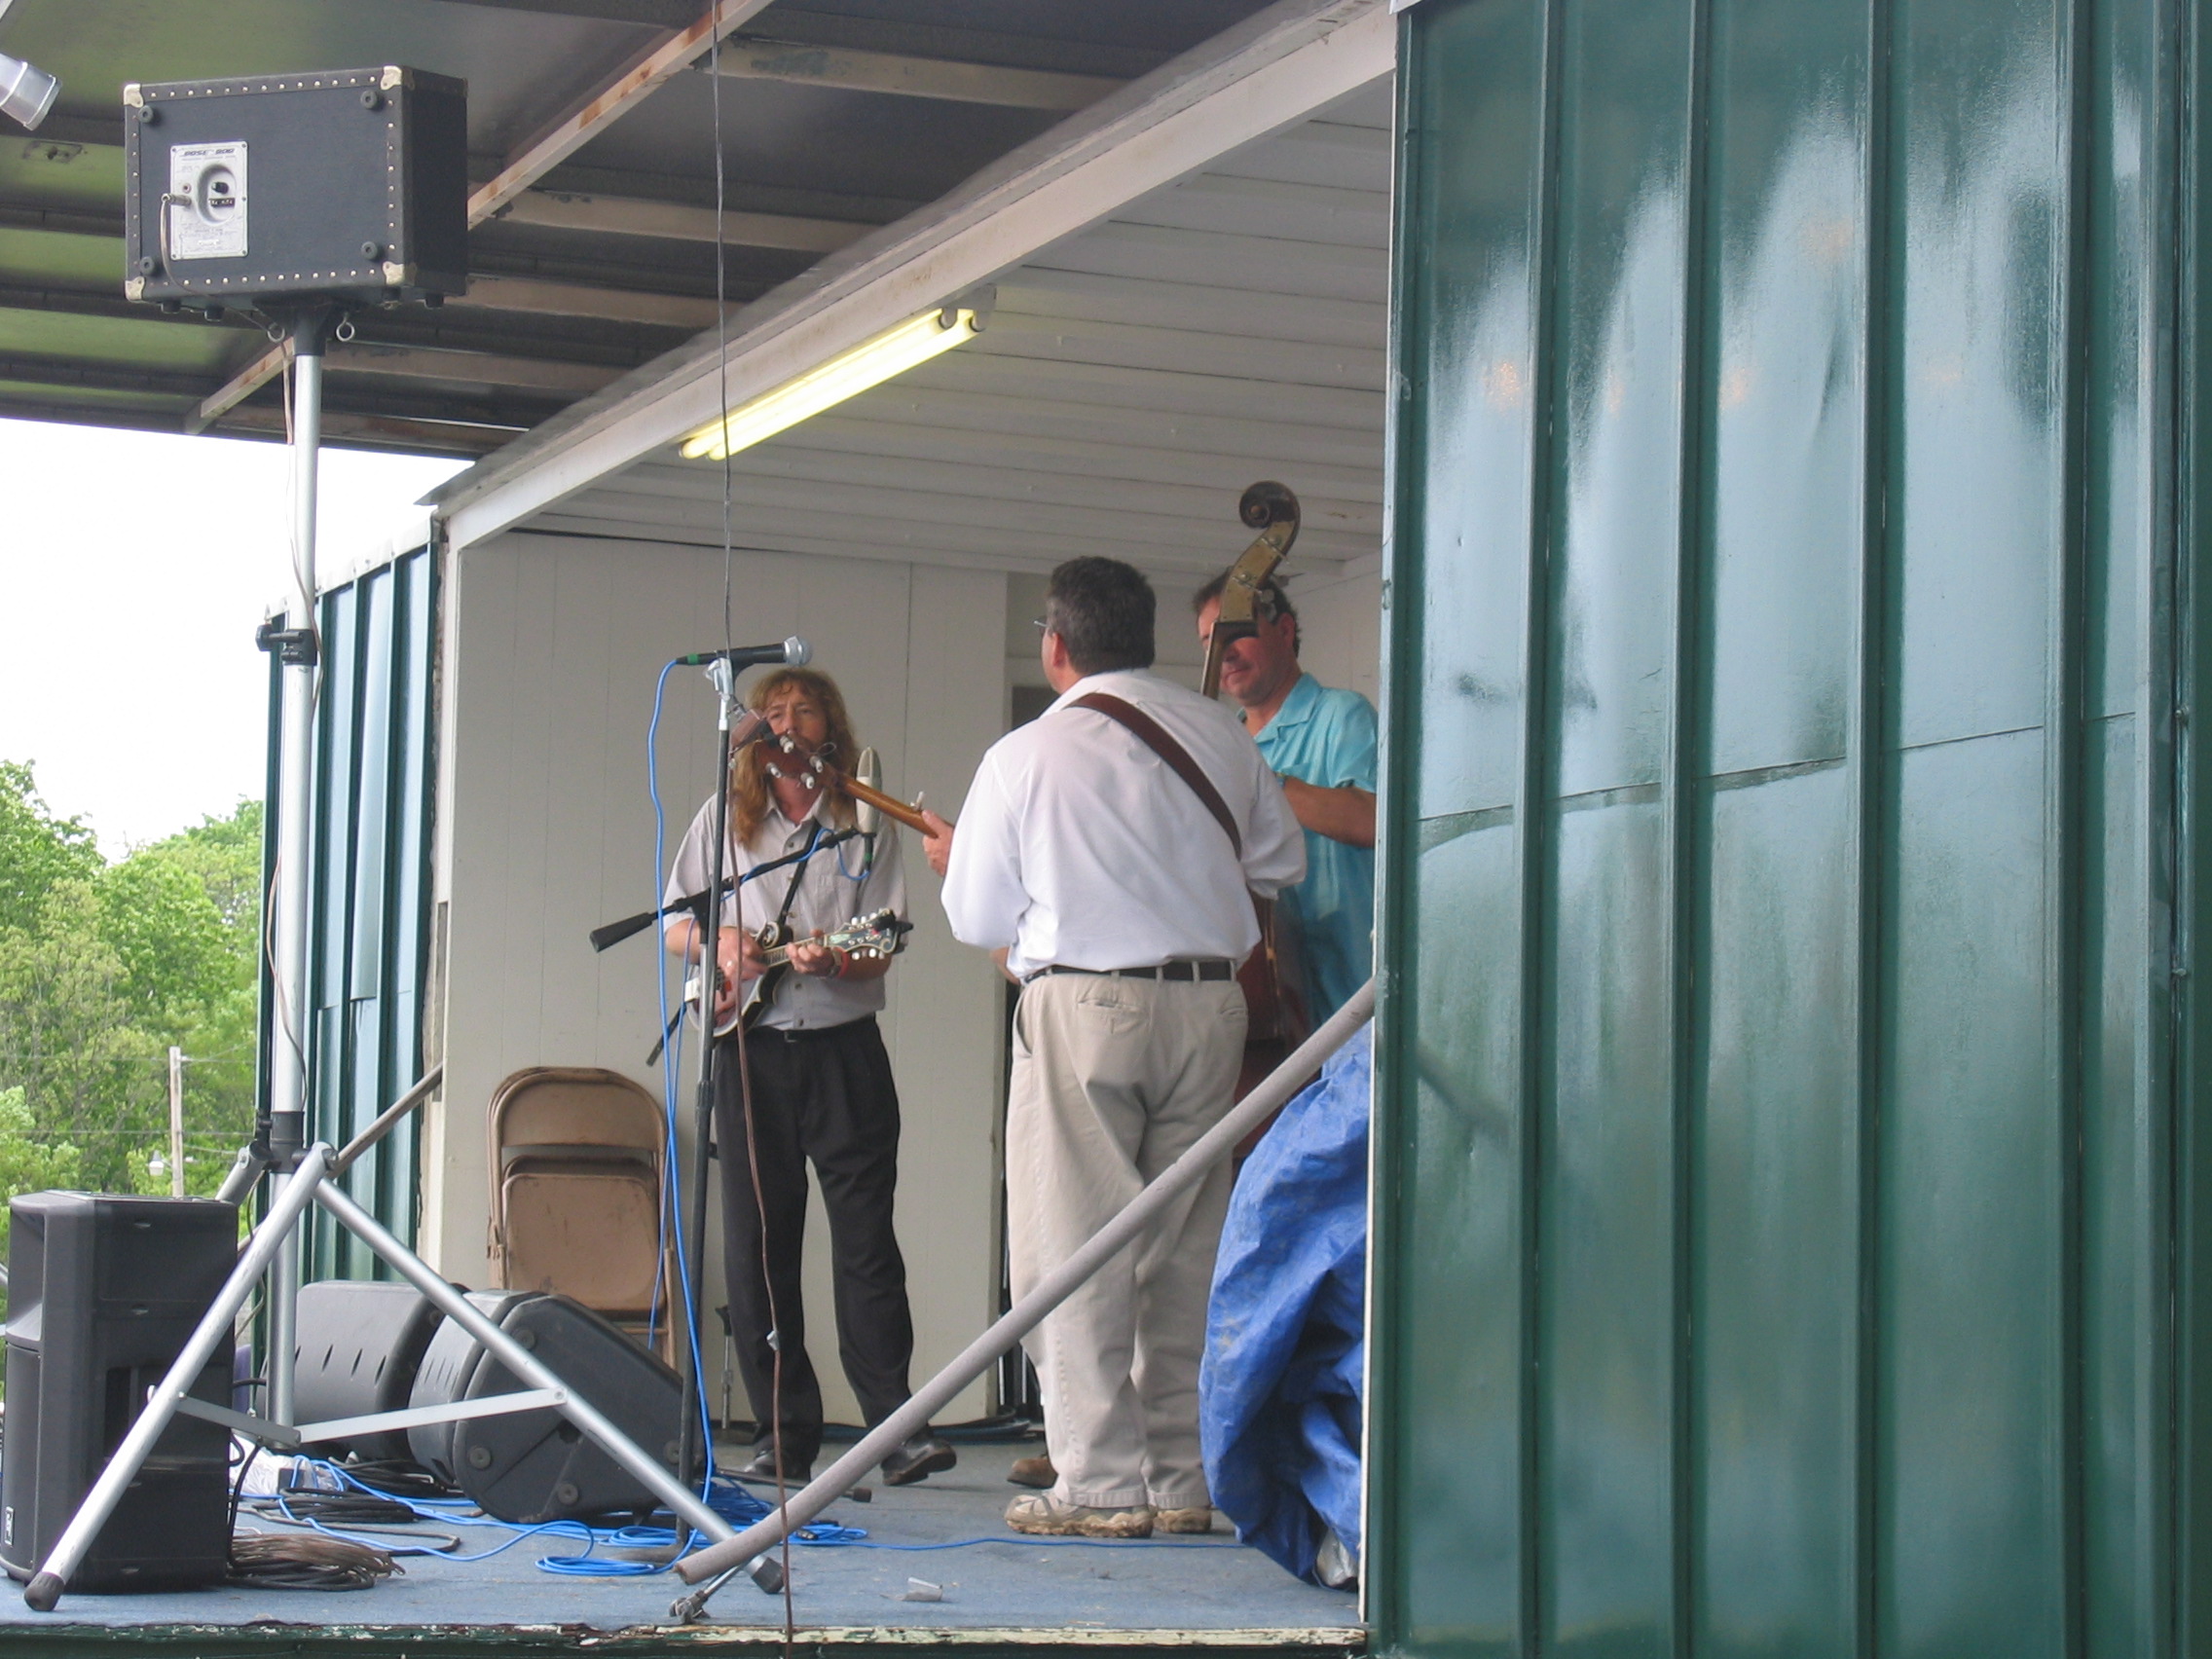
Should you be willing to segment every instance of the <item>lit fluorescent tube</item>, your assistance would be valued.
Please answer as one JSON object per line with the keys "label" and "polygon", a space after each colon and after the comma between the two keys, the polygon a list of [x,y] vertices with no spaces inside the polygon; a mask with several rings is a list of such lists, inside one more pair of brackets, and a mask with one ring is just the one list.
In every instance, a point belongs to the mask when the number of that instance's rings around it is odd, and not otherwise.
{"label": "lit fluorescent tube", "polygon": [[945,308],[917,316],[729,411],[724,418],[694,432],[681,444],[682,458],[719,460],[746,449],[942,353],[978,334],[982,328],[976,310]]}

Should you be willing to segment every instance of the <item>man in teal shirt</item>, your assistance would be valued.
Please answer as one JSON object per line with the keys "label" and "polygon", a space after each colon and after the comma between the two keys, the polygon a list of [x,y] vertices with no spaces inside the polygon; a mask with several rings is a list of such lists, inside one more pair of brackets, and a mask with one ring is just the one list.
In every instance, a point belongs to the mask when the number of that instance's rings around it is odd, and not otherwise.
{"label": "man in teal shirt", "polygon": [[[1374,706],[1356,691],[1324,687],[1298,663],[1300,633],[1296,611],[1272,578],[1256,593],[1256,633],[1226,647],[1220,668],[1223,692],[1240,706],[1242,719],[1268,764],[1280,776],[1289,805],[1305,832],[1309,875],[1277,898],[1278,912],[1295,930],[1302,957],[1308,1012],[1316,1025],[1342,1005],[1373,973],[1373,954],[1378,724]],[[1202,587],[1193,600],[1201,646],[1209,642],[1227,575]]]}

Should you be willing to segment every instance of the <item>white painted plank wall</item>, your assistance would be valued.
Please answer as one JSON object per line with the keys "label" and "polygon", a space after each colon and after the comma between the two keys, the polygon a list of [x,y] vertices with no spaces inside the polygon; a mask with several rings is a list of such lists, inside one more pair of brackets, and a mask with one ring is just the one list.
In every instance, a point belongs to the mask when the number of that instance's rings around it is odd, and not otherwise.
{"label": "white painted plank wall", "polygon": [[[434,1158],[425,1182],[426,1252],[443,1272],[473,1285],[487,1282],[488,1184],[484,1107],[500,1079],[530,1064],[602,1065],[661,1088],[643,1060],[658,1022],[649,936],[594,955],[586,937],[597,924],[645,908],[655,897],[652,814],[645,788],[645,733],[660,664],[722,640],[722,557],[716,551],[517,534],[461,551],[446,596],[457,649],[447,658],[449,718],[439,830],[440,897],[449,901],[445,1099],[429,1124]],[[889,788],[957,802],[982,752],[1004,727],[1005,577],[994,572],[751,553],[736,559],[735,635],[740,644],[802,634],[845,691],[861,739],[881,750]],[[885,1026],[904,1111],[899,1224],[917,1325],[916,1380],[951,1357],[993,1314],[998,1238],[996,1120],[1002,1063],[998,981],[986,959],[952,941],[918,844],[906,837],[910,906],[917,924],[908,958],[894,971]],[[658,754],[670,848],[708,791],[716,746],[712,696],[696,669],[672,675]],[[858,1419],[836,1359],[827,1273],[828,1241],[818,1206],[809,1238],[810,1345],[832,1419]],[[718,1214],[709,1218],[708,1309],[722,1302]],[[980,1416],[986,1404],[979,1386],[954,1404],[952,1418]],[[719,1324],[706,1333],[710,1379],[721,1368]],[[692,1117],[688,1064],[679,1091],[680,1124]]]}

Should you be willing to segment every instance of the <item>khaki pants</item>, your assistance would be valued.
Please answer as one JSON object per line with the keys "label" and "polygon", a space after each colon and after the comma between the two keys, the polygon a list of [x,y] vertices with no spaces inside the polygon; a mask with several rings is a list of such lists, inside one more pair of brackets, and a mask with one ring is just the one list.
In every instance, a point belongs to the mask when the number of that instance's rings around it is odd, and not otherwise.
{"label": "khaki pants", "polygon": [[[1235,982],[1171,982],[1063,974],[1034,979],[1022,991],[1015,1023],[1007,1137],[1008,1212],[1013,1292],[1018,1298],[1069,1255],[1229,1111],[1247,1027],[1243,996]],[[1090,1506],[1198,1507],[1208,1502],[1198,1440],[1198,1384],[1210,1282],[1233,1176],[1227,1159],[1044,1321],[1025,1343],[1043,1384],[1048,1441],[1063,1499]]]}

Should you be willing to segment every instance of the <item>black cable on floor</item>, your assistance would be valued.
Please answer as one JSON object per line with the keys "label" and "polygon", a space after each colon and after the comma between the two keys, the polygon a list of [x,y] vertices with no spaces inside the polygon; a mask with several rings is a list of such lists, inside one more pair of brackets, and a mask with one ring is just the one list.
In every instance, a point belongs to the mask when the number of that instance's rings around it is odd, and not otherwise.
{"label": "black cable on floor", "polygon": [[232,1538],[228,1582],[255,1588],[349,1591],[371,1589],[381,1579],[403,1571],[389,1554],[358,1543],[313,1534],[255,1533]]}
{"label": "black cable on floor", "polygon": [[[384,1525],[410,1525],[420,1518],[412,1505],[398,1499],[355,1492],[335,1493],[310,1490],[291,1490],[280,1494],[281,1509],[286,1518],[339,1528]],[[260,1513],[277,1513],[279,1498],[256,1502],[253,1506]]]}

